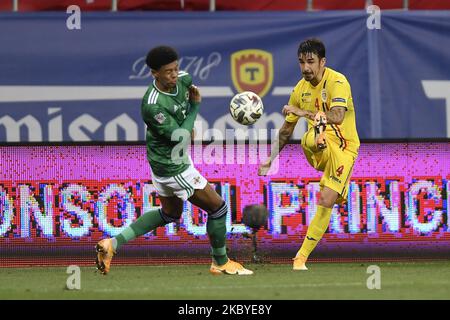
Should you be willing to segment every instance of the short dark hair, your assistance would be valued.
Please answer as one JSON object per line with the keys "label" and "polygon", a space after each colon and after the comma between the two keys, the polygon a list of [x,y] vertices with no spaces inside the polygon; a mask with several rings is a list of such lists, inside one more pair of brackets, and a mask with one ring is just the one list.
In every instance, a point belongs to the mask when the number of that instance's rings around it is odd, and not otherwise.
{"label": "short dark hair", "polygon": [[178,54],[174,48],[167,46],[157,46],[150,50],[146,57],[146,63],[148,67],[154,70],[159,70],[163,66],[178,60]]}
{"label": "short dark hair", "polygon": [[325,57],[325,47],[322,41],[316,38],[309,38],[299,44],[298,51],[297,55],[299,56],[302,54],[312,53],[316,54],[319,58],[320,59]]}

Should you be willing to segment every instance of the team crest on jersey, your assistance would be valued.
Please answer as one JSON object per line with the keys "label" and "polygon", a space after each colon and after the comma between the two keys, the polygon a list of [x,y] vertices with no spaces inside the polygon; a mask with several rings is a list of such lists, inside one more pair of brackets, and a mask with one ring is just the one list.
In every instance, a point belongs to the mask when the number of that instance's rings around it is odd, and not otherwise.
{"label": "team crest on jersey", "polygon": [[155,115],[154,118],[158,123],[162,124],[166,119],[165,115],[163,113],[159,113]]}
{"label": "team crest on jersey", "polygon": [[321,92],[321,96],[322,102],[326,102],[327,100],[327,93],[326,89],[322,89]]}
{"label": "team crest on jersey", "polygon": [[301,95],[301,99],[303,103],[310,103],[311,101],[311,93],[309,92],[303,92]]}
{"label": "team crest on jersey", "polygon": [[188,100],[189,100],[189,91],[186,91],[185,95],[185,99]]}
{"label": "team crest on jersey", "polygon": [[195,184],[199,184],[200,182],[200,177],[198,176],[193,179],[194,183]]}
{"label": "team crest on jersey", "polygon": [[247,49],[234,52],[231,56],[231,71],[233,84],[239,92],[246,91],[251,91],[262,97],[269,91],[273,81],[273,58],[271,53],[257,49]]}

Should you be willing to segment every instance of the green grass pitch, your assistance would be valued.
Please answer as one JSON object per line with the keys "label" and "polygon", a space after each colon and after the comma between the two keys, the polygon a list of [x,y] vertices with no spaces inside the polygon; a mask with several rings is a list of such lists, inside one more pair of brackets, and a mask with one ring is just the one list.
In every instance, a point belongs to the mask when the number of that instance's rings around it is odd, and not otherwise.
{"label": "green grass pitch", "polygon": [[[246,264],[256,272],[251,276],[213,276],[209,274],[207,265],[125,266],[112,266],[111,273],[106,277],[94,272],[94,267],[81,267],[81,290],[67,290],[66,285],[68,275],[65,267],[0,268],[0,299],[109,299],[196,300],[237,299],[275,300],[280,299],[294,300],[304,299],[450,299],[450,262],[444,261],[433,262],[310,263],[308,271],[291,271],[291,264]],[[366,273],[370,265],[380,266],[381,276],[381,289],[368,289],[366,283],[371,274]]]}

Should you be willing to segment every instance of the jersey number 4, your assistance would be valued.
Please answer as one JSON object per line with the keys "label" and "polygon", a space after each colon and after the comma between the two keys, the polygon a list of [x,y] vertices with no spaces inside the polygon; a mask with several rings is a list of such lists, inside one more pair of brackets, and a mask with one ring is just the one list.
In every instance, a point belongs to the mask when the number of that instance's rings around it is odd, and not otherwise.
{"label": "jersey number 4", "polygon": [[344,167],[342,164],[336,171],[338,177],[340,177],[342,175]]}

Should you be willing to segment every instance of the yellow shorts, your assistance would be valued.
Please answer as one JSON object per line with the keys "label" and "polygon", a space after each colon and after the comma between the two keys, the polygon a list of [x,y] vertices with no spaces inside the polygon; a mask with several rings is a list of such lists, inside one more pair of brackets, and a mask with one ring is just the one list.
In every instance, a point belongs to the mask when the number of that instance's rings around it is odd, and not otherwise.
{"label": "yellow shorts", "polygon": [[348,189],[356,157],[353,153],[344,151],[338,147],[340,146],[331,139],[326,139],[327,143],[327,148],[321,151],[317,150],[314,139],[314,130],[308,130],[304,135],[302,139],[302,147],[308,162],[316,169],[324,172],[320,181],[321,190],[325,186],[335,191],[339,194],[337,201],[338,204],[347,201]]}

